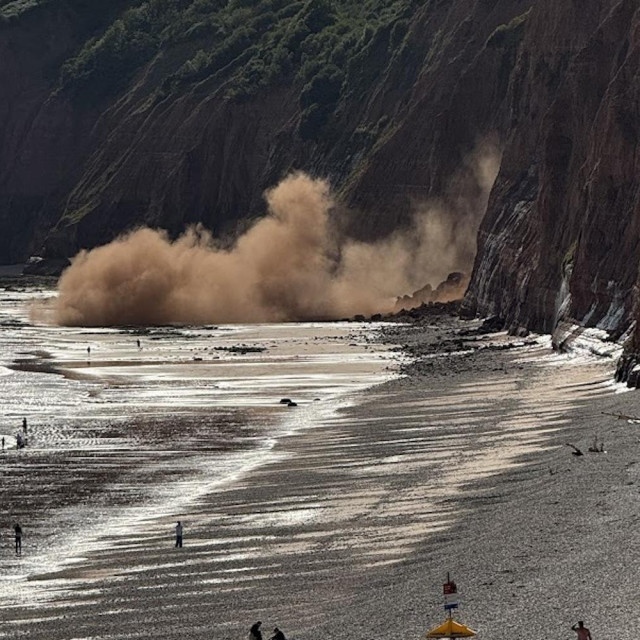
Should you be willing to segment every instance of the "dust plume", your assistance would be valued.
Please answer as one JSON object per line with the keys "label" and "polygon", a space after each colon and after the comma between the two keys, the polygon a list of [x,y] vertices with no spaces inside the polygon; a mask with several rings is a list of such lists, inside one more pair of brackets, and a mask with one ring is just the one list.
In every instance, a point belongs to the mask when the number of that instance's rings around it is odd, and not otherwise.
{"label": "dust plume", "polygon": [[468,285],[477,249],[477,233],[488,204],[489,196],[499,170],[501,153],[497,142],[488,139],[478,144],[474,152],[468,155],[449,183],[446,193],[443,198],[426,203],[414,203],[413,227],[420,248],[415,254],[414,275],[421,288],[398,299],[396,310],[417,306],[424,302],[445,302],[462,298]]}
{"label": "dust plume", "polygon": [[428,282],[439,283],[450,271],[470,269],[475,252],[475,236],[496,171],[496,155],[492,150],[479,152],[469,165],[475,187],[469,192],[459,188],[451,201],[418,207],[412,226],[376,243],[363,243],[337,237],[330,219],[334,203],[328,183],[297,172],[266,193],[267,214],[237,239],[232,248],[224,247],[201,227],[193,227],[173,242],[165,232],[141,227],[102,247],[80,252],[60,279],[53,314],[56,324],[86,326],[275,322],[340,318],[393,310],[397,297],[414,291]]}

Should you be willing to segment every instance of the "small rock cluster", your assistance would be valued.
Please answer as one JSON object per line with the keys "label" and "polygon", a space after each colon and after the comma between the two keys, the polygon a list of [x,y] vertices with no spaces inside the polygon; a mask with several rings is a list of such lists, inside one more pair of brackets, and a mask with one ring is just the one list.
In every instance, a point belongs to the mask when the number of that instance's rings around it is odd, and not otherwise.
{"label": "small rock cluster", "polygon": [[640,354],[638,353],[623,354],[618,361],[615,374],[615,382],[626,382],[627,386],[631,388],[640,388]]}

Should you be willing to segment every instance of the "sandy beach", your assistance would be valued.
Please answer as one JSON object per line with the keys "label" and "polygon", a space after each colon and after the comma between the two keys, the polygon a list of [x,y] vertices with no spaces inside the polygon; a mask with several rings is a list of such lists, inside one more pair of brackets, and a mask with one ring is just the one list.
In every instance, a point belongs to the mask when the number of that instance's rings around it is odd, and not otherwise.
{"label": "sandy beach", "polygon": [[[11,557],[7,514],[3,513],[1,637],[45,639],[185,638],[231,640],[246,638],[248,627],[259,618],[268,633],[277,625],[291,638],[416,639],[444,619],[441,592],[447,571],[458,581],[461,605],[457,617],[486,638],[572,638],[571,624],[583,618],[595,637],[633,638],[638,614],[640,545],[637,531],[640,426],[602,413],[640,414],[637,395],[611,383],[615,360],[578,349],[567,355],[554,354],[547,337],[512,338],[504,334],[476,335],[478,325],[442,315],[407,326],[377,327],[378,340],[393,352],[394,378],[380,366],[373,378],[333,392],[293,390],[305,399],[295,410],[295,422],[282,429],[279,419],[263,412],[259,429],[270,435],[255,439],[256,423],[250,388],[242,411],[218,410],[228,428],[213,438],[202,408],[177,417],[197,446],[195,452],[147,446],[152,439],[145,435],[122,456],[99,456],[100,466],[83,478],[91,505],[104,505],[111,516],[95,524],[73,521],[74,505],[67,507],[63,534],[65,559],[53,569],[29,566],[28,536],[23,559]],[[20,516],[24,521],[40,503],[45,504],[42,520],[47,522],[45,496],[25,496]],[[172,536],[176,513],[185,524],[185,547],[174,550]],[[3,490],[24,471],[3,464]],[[155,502],[146,493],[126,504],[140,487],[163,487]],[[59,464],[47,458],[55,494],[65,493],[64,483],[52,479]],[[139,443],[146,442],[148,458],[120,469],[123,458],[146,455]],[[586,452],[596,434],[607,453]],[[115,434],[105,430],[92,434],[103,445]],[[99,472],[126,478],[120,485],[112,479],[98,481]],[[364,340],[358,353],[384,350]],[[577,445],[585,454],[576,458],[566,443]],[[162,432],[162,420],[147,423]],[[22,567],[29,567],[22,579],[15,577]],[[284,390],[275,386],[269,400]],[[235,437],[246,428],[246,441]]]}

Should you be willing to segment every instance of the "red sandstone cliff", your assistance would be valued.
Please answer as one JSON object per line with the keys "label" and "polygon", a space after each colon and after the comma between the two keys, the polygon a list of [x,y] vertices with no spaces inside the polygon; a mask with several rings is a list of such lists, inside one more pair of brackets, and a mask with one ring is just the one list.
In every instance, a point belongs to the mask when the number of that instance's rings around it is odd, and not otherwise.
{"label": "red sandstone cliff", "polygon": [[465,302],[470,311],[501,316],[511,325],[523,325],[550,332],[559,318],[572,318],[583,324],[620,332],[628,327],[634,316],[639,265],[640,161],[638,154],[639,100],[640,6],[637,0],[575,2],[542,0],[531,11],[510,83],[508,98],[510,117],[502,165],[479,236],[479,244],[473,277]]}

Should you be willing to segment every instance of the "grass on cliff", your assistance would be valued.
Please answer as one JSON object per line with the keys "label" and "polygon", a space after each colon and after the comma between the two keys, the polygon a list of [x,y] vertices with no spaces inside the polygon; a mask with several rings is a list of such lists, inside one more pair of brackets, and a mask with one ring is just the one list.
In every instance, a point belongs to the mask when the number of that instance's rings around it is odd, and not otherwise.
{"label": "grass on cliff", "polygon": [[6,21],[17,18],[28,10],[32,9],[50,0],[0,0],[0,21]]}
{"label": "grass on cliff", "polygon": [[137,0],[103,32],[86,43],[76,56],[66,62],[61,71],[61,88],[100,100],[121,91],[136,73],[155,58],[162,55],[172,62],[165,71],[161,91],[166,95],[208,79],[224,87],[225,96],[230,99],[241,100],[275,84],[296,82],[300,88],[301,133],[304,138],[315,138],[337,107],[344,93],[365,88],[393,57],[406,54],[406,38],[411,19],[422,2],[415,0]]}

